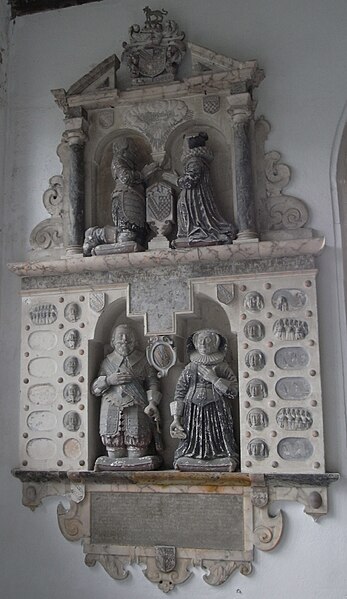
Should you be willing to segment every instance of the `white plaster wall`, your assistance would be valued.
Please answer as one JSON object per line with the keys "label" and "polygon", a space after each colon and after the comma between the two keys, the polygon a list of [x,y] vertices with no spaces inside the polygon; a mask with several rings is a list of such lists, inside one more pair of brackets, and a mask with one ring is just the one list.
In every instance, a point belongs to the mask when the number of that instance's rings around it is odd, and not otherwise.
{"label": "white plaster wall", "polygon": [[[5,262],[25,259],[31,229],[46,215],[40,200],[50,177],[61,172],[55,152],[62,130],[62,116],[49,92],[51,88],[67,87],[115,50],[120,57],[122,41],[126,39],[129,24],[142,21],[143,0],[105,0],[99,3],[20,18],[10,26],[8,115],[3,108],[4,95],[0,100],[0,173],[6,173],[0,184],[3,241],[2,245],[0,378],[1,382],[0,449],[0,551],[0,594],[7,599],[60,599],[64,597],[71,599],[133,599],[162,597],[161,592],[144,578],[138,569],[134,569],[131,581],[115,583],[99,565],[92,569],[84,567],[81,547],[68,542],[60,535],[56,520],[56,500],[47,500],[34,514],[22,506],[20,484],[10,474],[10,468],[19,465],[17,449],[19,369],[19,280],[6,271]],[[164,8],[179,22],[191,41],[241,60],[257,58],[267,75],[258,92],[258,114],[264,114],[273,125],[267,149],[281,150],[284,161],[292,166],[293,177],[288,192],[305,199],[311,210],[311,226],[326,235],[327,247],[320,260],[319,298],[327,463],[329,471],[347,472],[345,400],[342,371],[346,343],[341,297],[337,282],[341,264],[338,215],[333,218],[329,171],[331,158],[338,145],[338,125],[347,97],[346,59],[347,53],[347,5],[343,0],[216,0],[163,0],[151,4],[153,8]],[[302,506],[285,504],[285,531],[279,547],[270,554],[256,552],[253,575],[246,579],[237,573],[223,587],[211,588],[200,580],[201,572],[173,593],[178,597],[239,599],[347,599],[347,535],[346,486],[343,481],[330,488],[330,513],[318,525],[302,512]],[[6,0],[0,0],[0,41],[6,32]],[[7,119],[9,136],[4,131]]]}

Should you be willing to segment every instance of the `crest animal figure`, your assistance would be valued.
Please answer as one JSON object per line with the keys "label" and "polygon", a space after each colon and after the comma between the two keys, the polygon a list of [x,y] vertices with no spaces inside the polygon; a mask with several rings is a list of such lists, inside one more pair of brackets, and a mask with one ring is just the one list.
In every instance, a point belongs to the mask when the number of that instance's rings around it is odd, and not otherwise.
{"label": "crest animal figure", "polygon": [[147,6],[142,10],[145,14],[146,20],[145,18],[145,23],[150,26],[155,26],[162,23],[164,16],[168,14],[168,11],[164,10],[152,10]]}

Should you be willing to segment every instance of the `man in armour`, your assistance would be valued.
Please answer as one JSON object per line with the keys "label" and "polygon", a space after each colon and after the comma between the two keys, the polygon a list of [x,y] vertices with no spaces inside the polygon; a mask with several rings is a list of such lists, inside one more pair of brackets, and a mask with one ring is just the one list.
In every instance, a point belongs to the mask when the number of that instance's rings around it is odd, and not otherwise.
{"label": "man in armour", "polygon": [[100,425],[100,436],[110,458],[139,458],[156,453],[151,445],[155,444],[155,449],[160,450],[160,438],[156,427],[159,423],[159,417],[158,404],[161,398],[156,371],[149,365],[143,352],[136,348],[136,337],[133,328],[125,324],[116,327],[112,333],[111,340],[112,352],[106,356],[101,365],[99,375],[92,385],[92,392],[97,396],[101,396]]}

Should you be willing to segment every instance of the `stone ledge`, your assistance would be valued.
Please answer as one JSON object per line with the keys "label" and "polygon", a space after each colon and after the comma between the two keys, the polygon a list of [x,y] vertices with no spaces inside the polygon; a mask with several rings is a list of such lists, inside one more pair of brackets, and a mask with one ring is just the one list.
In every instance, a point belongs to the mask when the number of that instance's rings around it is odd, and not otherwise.
{"label": "stone ledge", "polygon": [[209,247],[191,248],[176,250],[155,250],[136,253],[86,257],[79,255],[58,260],[34,262],[20,262],[8,264],[9,270],[20,277],[39,276],[43,277],[58,274],[68,274],[113,271],[142,268],[148,269],[160,267],[169,267],[194,263],[210,264],[223,262],[259,260],[267,258],[278,258],[309,255],[319,255],[325,246],[325,238],[317,237],[318,238],[274,241],[249,242]]}
{"label": "stone ledge", "polygon": [[341,476],[337,473],[313,474],[263,474],[252,475],[240,473],[228,473],[218,472],[214,473],[167,471],[154,471],[142,472],[138,471],[116,472],[74,471],[40,471],[13,469],[11,474],[23,482],[43,483],[52,482],[70,482],[74,483],[123,484],[145,485],[149,484],[162,486],[183,485],[209,486],[213,487],[220,486],[238,486],[242,487],[259,486],[283,486],[287,487],[308,486],[316,486],[327,487],[332,483],[338,481]]}

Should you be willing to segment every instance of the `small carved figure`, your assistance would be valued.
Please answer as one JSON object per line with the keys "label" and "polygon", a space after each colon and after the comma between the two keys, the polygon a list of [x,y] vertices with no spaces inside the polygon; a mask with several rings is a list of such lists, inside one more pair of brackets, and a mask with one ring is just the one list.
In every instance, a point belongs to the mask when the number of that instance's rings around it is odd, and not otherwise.
{"label": "small carved figure", "polygon": [[248,395],[251,399],[261,400],[268,396],[268,392],[266,384],[260,379],[253,379],[248,382],[246,390]]}
{"label": "small carved figure", "polygon": [[182,161],[184,165],[184,174],[179,178],[178,183],[182,190],[177,205],[177,219],[178,229],[177,238],[174,243],[175,247],[185,247],[195,245],[201,246],[223,244],[230,244],[237,234],[234,225],[225,221],[217,209],[210,177],[209,163],[213,160],[212,151],[206,147],[207,133],[202,132],[187,138],[187,148],[183,154]]}
{"label": "small carved figure", "polygon": [[64,313],[65,319],[69,321],[70,322],[76,322],[80,317],[80,308],[78,304],[73,302],[68,304],[67,305],[64,311]]}
{"label": "small carved figure", "polygon": [[108,458],[102,457],[97,460],[96,467],[106,469],[118,469],[141,468],[149,470],[158,467],[161,461],[155,453],[155,448],[160,451],[161,445],[159,430],[160,417],[158,407],[161,396],[156,372],[148,363],[142,351],[136,349],[136,337],[134,329],[128,325],[124,324],[116,326],[111,336],[111,345],[113,350],[102,362],[97,379],[92,383],[92,392],[101,398],[100,423],[100,436],[107,450]]}
{"label": "small carved figure", "polygon": [[282,312],[301,310],[306,304],[308,300],[307,296],[302,290],[298,289],[279,289],[275,291],[272,297],[272,305],[278,310]]}
{"label": "small carved figure", "polygon": [[71,432],[75,432],[80,428],[81,424],[81,420],[80,416],[77,412],[73,411],[71,411],[66,413],[63,419],[63,424],[66,429]]}
{"label": "small carved figure", "polygon": [[281,311],[288,311],[289,307],[287,298],[284,296],[279,296],[276,301],[275,306],[275,307]]}
{"label": "small carved figure", "polygon": [[247,293],[247,294],[244,299],[244,307],[248,310],[253,312],[257,312],[263,309],[264,307],[264,299],[262,295],[259,293],[254,291]]}
{"label": "small carved figure", "polygon": [[198,331],[187,340],[187,349],[190,361],[181,374],[177,383],[174,400],[171,404],[171,413],[174,418],[170,428],[171,437],[181,439],[174,458],[174,468],[182,470],[235,470],[238,464],[238,454],[233,429],[232,400],[238,396],[238,385],[236,377],[231,368],[225,361],[227,346],[227,339],[216,331],[207,329]]}
{"label": "small carved figure", "polygon": [[145,19],[145,23],[150,27],[152,27],[162,23],[164,16],[168,14],[168,11],[164,10],[165,9],[159,10],[153,10],[146,6],[143,10],[144,13],[146,18]]}
{"label": "small carved figure", "polygon": [[70,376],[76,376],[80,371],[80,364],[78,358],[74,356],[70,356],[65,359],[63,368],[65,373]]}
{"label": "small carved figure", "polygon": [[293,407],[289,408],[283,408],[277,413],[276,420],[280,427],[286,430],[306,430],[311,427],[313,422],[311,413],[306,409],[298,407]]}
{"label": "small carved figure", "polygon": [[64,398],[68,403],[72,403],[73,404],[78,403],[81,397],[81,393],[80,389],[77,384],[71,383],[67,385],[66,385],[63,392]]}
{"label": "small carved figure", "polygon": [[282,318],[274,322],[273,330],[274,334],[278,339],[290,341],[303,339],[307,336],[308,332],[308,327],[307,322],[291,318]]}
{"label": "small carved figure", "polygon": [[259,321],[255,320],[251,320],[245,325],[244,330],[245,335],[249,340],[254,341],[259,341],[263,339],[265,335],[265,330],[264,325]]}
{"label": "small carved figure", "polygon": [[54,323],[57,318],[57,309],[55,305],[51,304],[44,304],[33,307],[29,312],[31,320],[34,325],[45,325]]}
{"label": "small carved figure", "polygon": [[64,343],[65,346],[70,349],[75,349],[79,346],[80,342],[80,335],[78,330],[76,329],[69,329],[64,335],[63,339]]}
{"label": "small carved figure", "polygon": [[262,369],[265,365],[265,357],[263,353],[259,350],[251,350],[246,354],[245,359],[245,360],[247,367],[252,369],[253,370],[258,371]]}
{"label": "small carved figure", "polygon": [[257,408],[250,410],[249,414],[248,412],[247,420],[250,427],[256,430],[261,430],[267,426],[268,426],[268,418],[266,413],[262,410],[258,408]]}
{"label": "small carved figure", "polygon": [[253,439],[248,445],[248,454],[257,460],[259,460],[264,459],[268,457],[269,453],[268,445],[266,443],[263,439]]}

